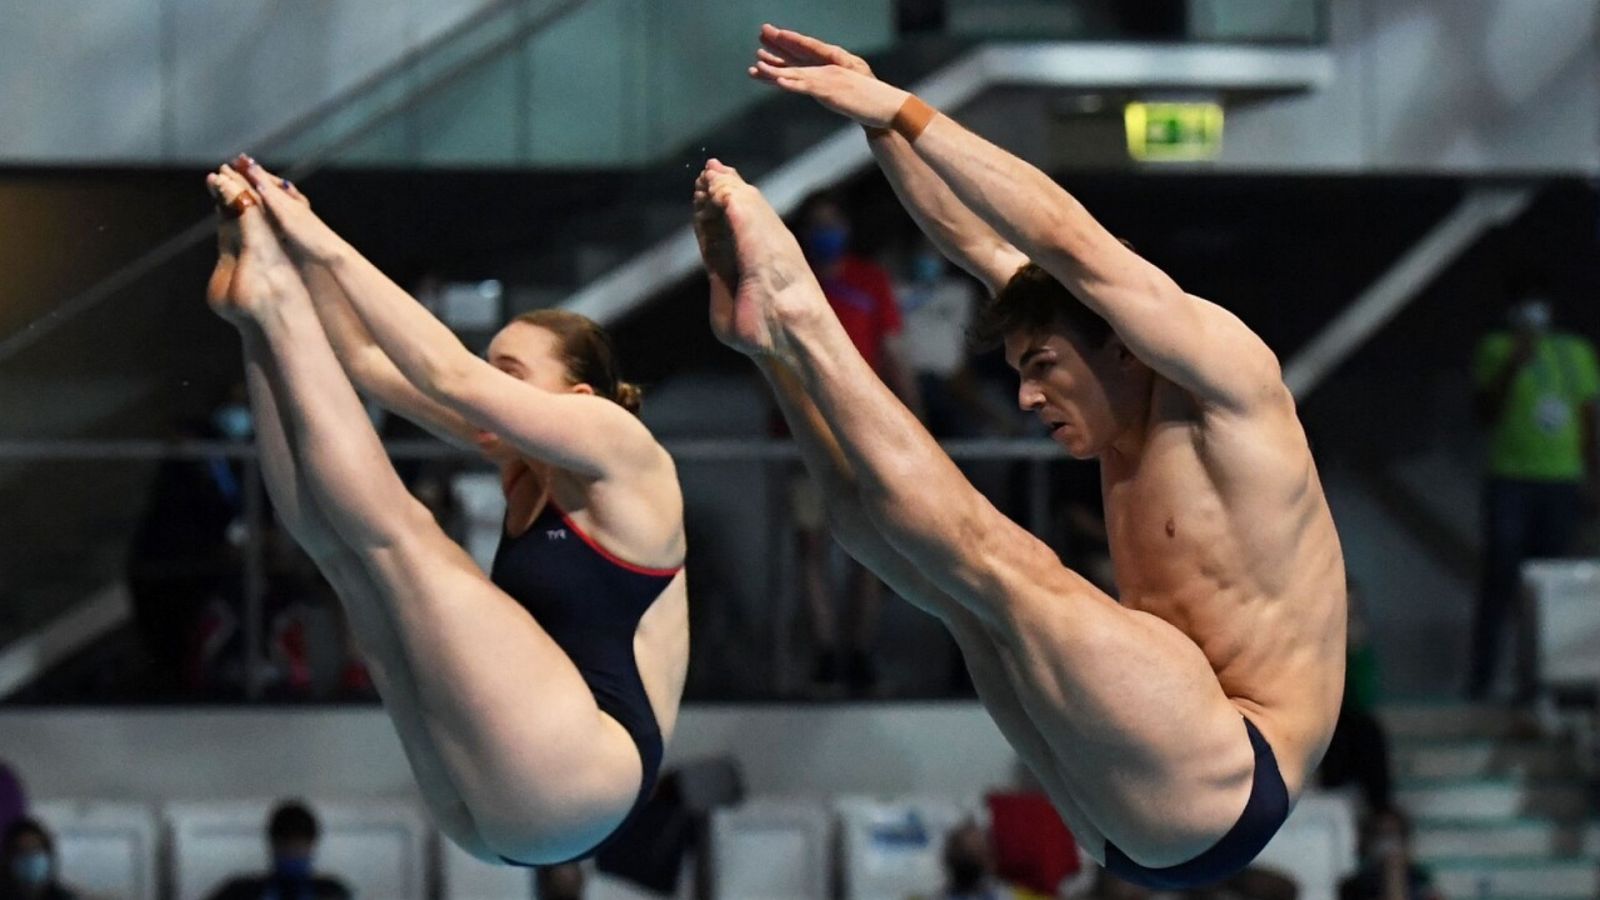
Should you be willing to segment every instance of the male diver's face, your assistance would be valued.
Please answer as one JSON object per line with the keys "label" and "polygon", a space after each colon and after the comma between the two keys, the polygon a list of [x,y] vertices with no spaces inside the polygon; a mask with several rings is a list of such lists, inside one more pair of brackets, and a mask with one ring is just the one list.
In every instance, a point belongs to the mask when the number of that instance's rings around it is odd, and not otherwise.
{"label": "male diver's face", "polygon": [[1127,400],[1134,398],[1135,367],[1119,341],[1113,338],[1100,348],[1089,347],[1079,337],[1057,330],[1013,333],[1004,338],[1005,361],[1019,373],[1018,404],[1025,411],[1035,414],[1047,430],[1048,436],[1076,459],[1099,457],[1126,429],[1130,420]]}
{"label": "male diver's face", "polygon": [[[496,368],[528,384],[546,391],[561,393],[593,393],[588,385],[573,385],[560,350],[559,338],[548,329],[525,322],[511,322],[491,340],[487,353],[488,361]],[[504,448],[497,435],[486,430],[479,430],[476,441],[486,454],[497,459]]]}

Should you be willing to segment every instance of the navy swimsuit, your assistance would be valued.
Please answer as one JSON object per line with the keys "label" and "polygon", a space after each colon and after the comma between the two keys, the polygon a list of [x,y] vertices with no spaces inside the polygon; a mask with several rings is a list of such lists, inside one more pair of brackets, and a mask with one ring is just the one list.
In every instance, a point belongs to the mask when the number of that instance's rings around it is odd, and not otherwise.
{"label": "navy swimsuit", "polygon": [[[576,526],[551,500],[524,533],[514,537],[504,532],[491,567],[491,581],[524,607],[571,659],[590,688],[599,708],[622,725],[637,747],[644,772],[634,806],[610,837],[574,859],[590,857],[635,819],[655,788],[664,750],[661,733],[638,670],[634,652],[634,638],[642,616],[682,569],[652,569],[633,565],[608,552]],[[511,865],[526,865],[501,857]]]}
{"label": "navy swimsuit", "polygon": [[1243,722],[1255,756],[1252,791],[1242,814],[1230,831],[1214,846],[1188,862],[1159,869],[1146,868],[1132,861],[1120,850],[1108,842],[1105,848],[1105,868],[1114,875],[1133,884],[1155,889],[1185,889],[1212,885],[1244,869],[1261,852],[1287,819],[1290,809],[1289,796],[1271,747],[1247,717]]}

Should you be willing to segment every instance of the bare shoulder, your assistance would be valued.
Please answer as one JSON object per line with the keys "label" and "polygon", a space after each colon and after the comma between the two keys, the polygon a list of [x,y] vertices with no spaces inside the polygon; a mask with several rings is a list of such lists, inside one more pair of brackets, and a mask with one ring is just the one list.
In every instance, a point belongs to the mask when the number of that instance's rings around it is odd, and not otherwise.
{"label": "bare shoulder", "polygon": [[1314,470],[1309,442],[1299,417],[1294,397],[1280,377],[1260,382],[1245,405],[1208,405],[1198,408],[1197,449],[1208,468],[1225,481],[1230,476],[1244,478],[1256,483],[1281,480],[1300,486]]}
{"label": "bare shoulder", "polygon": [[1204,345],[1209,348],[1202,364],[1214,370],[1202,381],[1216,389],[1209,393],[1210,405],[1223,407],[1230,411],[1249,414],[1260,406],[1274,407],[1286,394],[1280,361],[1268,344],[1233,312],[1214,302],[1192,294],[1184,294],[1195,316],[1194,325],[1204,337]]}
{"label": "bare shoulder", "polygon": [[631,551],[631,558],[645,565],[666,567],[681,562],[686,542],[683,525],[684,503],[676,466],[669,453],[657,443],[652,443],[653,452],[643,453],[626,469],[592,481],[587,485],[585,518],[598,537],[609,540],[620,550]]}

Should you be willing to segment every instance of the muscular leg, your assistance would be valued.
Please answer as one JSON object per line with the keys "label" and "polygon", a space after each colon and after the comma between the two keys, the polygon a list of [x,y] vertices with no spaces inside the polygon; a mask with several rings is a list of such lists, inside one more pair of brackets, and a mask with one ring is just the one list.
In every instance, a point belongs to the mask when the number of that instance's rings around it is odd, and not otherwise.
{"label": "muscular leg", "polygon": [[1025,712],[993,642],[977,618],[932,585],[911,563],[895,552],[873,526],[856,494],[849,470],[828,427],[801,388],[795,376],[778,363],[764,361],[759,365],[771,383],[803,459],[822,497],[833,534],[848,553],[902,597],[944,623],[956,641],[980,699],[1007,740],[1038,779],[1078,841],[1093,847],[1101,841],[1097,831],[1072,801],[1059,774],[1050,748]]}
{"label": "muscular leg", "polygon": [[977,618],[993,638],[1027,715],[1050,748],[1067,791],[1100,832],[1140,864],[1157,868],[1184,862],[1209,848],[1233,826],[1250,795],[1254,758],[1240,715],[1198,647],[1173,626],[1153,616],[1128,610],[1061,565],[1050,549],[993,508],[971,485],[910,413],[878,381],[828,308],[795,240],[760,194],[713,160],[704,191],[723,218],[707,224],[725,229],[731,248],[711,255],[726,270],[718,279],[736,287],[727,316],[713,314],[748,352],[788,359],[837,439],[872,523],[896,552]]}
{"label": "muscular leg", "polygon": [[241,327],[247,385],[253,410],[263,480],[281,521],[338,593],[372,677],[399,736],[423,797],[443,833],[474,856],[491,862],[497,859],[482,841],[468,811],[420,717],[417,687],[392,622],[386,617],[378,590],[358,558],[343,545],[313,501],[305,481],[299,476],[275,401],[273,364],[259,333],[247,325]]}
{"label": "muscular leg", "polygon": [[[253,412],[259,463],[267,491],[285,528],[313,560],[338,593],[348,618],[359,628],[369,670],[386,704],[421,792],[442,831],[475,857],[495,859],[482,841],[419,715],[416,686],[391,624],[384,615],[377,589],[354,555],[345,548],[312,499],[309,489],[299,474],[278,408],[275,367],[260,332],[248,320],[229,316],[240,329],[247,389]],[[212,305],[224,308],[237,266],[240,241],[238,223],[225,218],[219,233],[219,261],[207,290]],[[236,196],[244,186],[213,176],[207,180],[214,193]]]}
{"label": "muscular leg", "polygon": [[[378,588],[415,679],[418,714],[486,846],[495,853],[530,863],[553,861],[583,851],[608,834],[632,804],[640,782],[640,758],[624,730],[596,707],[591,692],[565,654],[519,605],[489,583],[464,551],[444,536],[425,509],[407,493],[389,463],[331,349],[295,271],[255,211],[243,216],[245,251],[234,284],[235,299],[257,325],[276,368],[275,393],[309,496]],[[243,268],[252,262],[260,269],[246,279]]]}

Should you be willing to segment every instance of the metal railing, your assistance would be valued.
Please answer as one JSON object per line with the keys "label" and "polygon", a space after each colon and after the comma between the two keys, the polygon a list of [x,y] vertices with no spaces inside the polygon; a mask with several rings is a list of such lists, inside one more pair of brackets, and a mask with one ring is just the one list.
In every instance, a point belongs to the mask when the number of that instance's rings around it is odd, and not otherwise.
{"label": "metal railing", "polygon": [[[253,441],[89,439],[0,439],[0,463],[110,463],[117,464],[228,460],[242,467],[242,596],[243,684],[245,701],[259,701],[266,693],[265,673],[269,671],[267,632],[268,567],[265,540],[269,533],[270,508],[265,499],[258,449]],[[1027,507],[1017,519],[1034,534],[1044,534],[1050,518],[1050,464],[1066,460],[1058,444],[1044,439],[952,439],[940,445],[957,463],[1008,463],[1026,466]],[[788,440],[680,439],[662,441],[689,482],[688,468],[698,465],[724,466],[737,463],[797,464],[801,458],[797,446]],[[391,460],[459,463],[465,468],[490,468],[481,456],[431,439],[390,441],[384,444]],[[784,629],[775,626],[770,634],[774,643],[781,643]],[[685,489],[690,503],[694,500],[692,486]]]}

